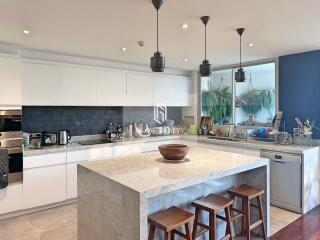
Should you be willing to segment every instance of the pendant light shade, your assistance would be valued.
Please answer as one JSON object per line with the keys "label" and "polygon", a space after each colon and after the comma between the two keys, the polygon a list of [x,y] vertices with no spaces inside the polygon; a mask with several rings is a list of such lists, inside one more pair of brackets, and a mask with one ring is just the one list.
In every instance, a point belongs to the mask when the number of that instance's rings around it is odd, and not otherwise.
{"label": "pendant light shade", "polygon": [[235,74],[235,78],[236,82],[245,82],[246,78],[245,76],[245,72],[242,67],[242,36],[244,32],[245,28],[239,28],[235,30],[237,31],[237,32],[240,37],[240,63],[239,68]]}
{"label": "pendant light shade", "polygon": [[206,54],[206,47],[207,49],[206,42],[206,33],[207,25],[209,21],[210,17],[208,16],[204,16],[200,18],[202,19],[201,20],[205,26],[205,59],[200,66],[199,71],[200,69],[200,75],[203,77],[207,77],[211,76],[212,72],[212,67],[208,60],[207,61]]}
{"label": "pendant light shade", "polygon": [[153,72],[163,72],[165,68],[165,59],[159,51],[159,27],[158,14],[159,10],[163,3],[163,0],[152,0],[152,2],[157,12],[157,50],[151,58],[151,68]]}

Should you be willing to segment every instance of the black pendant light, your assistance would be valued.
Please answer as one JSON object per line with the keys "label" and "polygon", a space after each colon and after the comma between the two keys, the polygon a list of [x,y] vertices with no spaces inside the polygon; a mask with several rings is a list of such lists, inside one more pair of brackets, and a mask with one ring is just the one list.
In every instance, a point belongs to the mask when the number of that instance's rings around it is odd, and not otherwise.
{"label": "black pendant light", "polygon": [[245,77],[245,73],[242,67],[242,35],[245,29],[246,28],[240,28],[236,29],[236,30],[240,37],[240,65],[238,70],[235,74],[235,78],[236,82],[245,82],[246,78]]}
{"label": "black pendant light", "polygon": [[151,68],[153,72],[163,72],[165,68],[165,59],[159,51],[159,28],[158,13],[160,8],[163,3],[163,0],[152,0],[152,2],[154,6],[157,11],[157,52],[155,52],[153,57],[151,57]]}
{"label": "black pendant light", "polygon": [[200,75],[203,77],[207,77],[211,76],[212,71],[211,69],[211,65],[207,59],[206,56],[207,40],[206,42],[207,35],[206,37],[207,24],[209,21],[210,17],[208,16],[203,16],[202,15],[201,20],[205,26],[205,59],[200,66]]}

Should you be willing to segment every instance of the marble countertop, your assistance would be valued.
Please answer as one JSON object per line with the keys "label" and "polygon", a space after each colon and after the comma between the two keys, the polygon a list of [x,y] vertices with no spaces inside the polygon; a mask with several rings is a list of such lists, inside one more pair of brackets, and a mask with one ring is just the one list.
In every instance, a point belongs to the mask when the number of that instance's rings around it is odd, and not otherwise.
{"label": "marble countertop", "polygon": [[80,145],[80,144],[76,142],[66,145],[56,145],[40,148],[42,149],[35,149],[25,148],[24,151],[24,156],[29,156],[45,154],[62,152],[88,149],[106,147],[110,147],[120,145],[124,145],[135,144],[153,142],[158,141],[175,140],[179,140],[181,136],[177,135],[172,135],[168,136],[161,136],[142,138],[132,138],[119,142],[107,143],[103,144],[87,145]]}
{"label": "marble countertop", "polygon": [[117,158],[113,160],[103,161],[98,161],[82,164],[80,166],[103,176],[138,192],[146,197],[153,197],[164,193],[173,191],[201,183],[246,171],[260,167],[265,166],[269,164],[269,160],[261,158],[232,153],[224,152],[204,147],[191,147],[187,156],[189,160],[183,163],[169,163],[164,161],[159,152],[146,153]]}
{"label": "marble countertop", "polygon": [[267,142],[258,141],[254,140],[242,141],[230,141],[226,140],[210,139],[206,136],[187,135],[183,135],[181,138],[184,140],[195,141],[205,143],[216,144],[218,145],[234,147],[251,149],[258,150],[266,150],[284,152],[298,154],[303,154],[305,150],[306,151],[315,148],[319,148],[319,146],[313,146],[291,145],[283,145]]}

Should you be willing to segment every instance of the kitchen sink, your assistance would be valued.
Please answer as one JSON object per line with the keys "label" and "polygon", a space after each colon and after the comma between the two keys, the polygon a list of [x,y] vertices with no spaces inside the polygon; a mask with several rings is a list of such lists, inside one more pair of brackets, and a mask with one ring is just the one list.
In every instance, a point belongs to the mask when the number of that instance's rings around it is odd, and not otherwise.
{"label": "kitchen sink", "polygon": [[238,142],[242,141],[242,139],[238,139],[225,137],[209,136],[208,135],[208,139],[218,140],[227,141],[234,142]]}

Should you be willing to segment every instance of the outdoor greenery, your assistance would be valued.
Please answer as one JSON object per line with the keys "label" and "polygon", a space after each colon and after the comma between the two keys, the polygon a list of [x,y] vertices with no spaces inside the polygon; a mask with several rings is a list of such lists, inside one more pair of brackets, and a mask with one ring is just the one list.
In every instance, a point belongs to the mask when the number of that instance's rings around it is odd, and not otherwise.
{"label": "outdoor greenery", "polygon": [[221,124],[229,121],[231,117],[232,111],[232,95],[230,91],[229,92],[229,87],[225,87],[223,88],[211,89],[202,91],[202,110],[205,115],[210,116],[213,118],[214,123],[219,123]]}
{"label": "outdoor greenery", "polygon": [[267,110],[271,118],[271,111],[273,107],[275,104],[275,90],[271,89],[265,89],[263,90],[250,90],[240,96],[240,105],[243,110],[247,115],[251,114],[255,116],[263,109]]}

